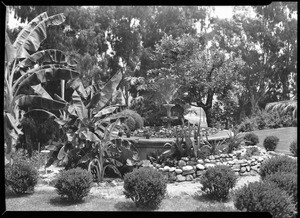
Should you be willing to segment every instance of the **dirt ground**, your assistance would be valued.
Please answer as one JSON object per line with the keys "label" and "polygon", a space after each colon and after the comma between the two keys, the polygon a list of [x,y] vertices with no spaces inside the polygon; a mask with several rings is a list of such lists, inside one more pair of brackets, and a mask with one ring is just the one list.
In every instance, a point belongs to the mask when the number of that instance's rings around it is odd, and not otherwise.
{"label": "dirt ground", "polygon": [[[107,180],[107,181],[99,184],[95,184],[92,188],[89,195],[85,198],[83,202],[76,204],[65,203],[56,192],[55,187],[40,183],[36,186],[34,195],[18,197],[8,194],[6,197],[6,210],[9,211],[139,211],[143,209],[136,208],[134,204],[130,199],[126,199],[123,193],[123,182],[119,180]],[[208,211],[220,210],[220,208],[226,207],[226,211],[229,209],[235,210],[232,199],[224,203],[211,202],[204,198],[200,190],[201,184],[196,181],[188,181],[190,182],[172,183],[167,185],[167,197],[162,201],[161,205],[157,211]],[[237,184],[234,189],[236,189],[250,182],[259,181],[259,175],[255,176],[249,176],[239,177]]]}

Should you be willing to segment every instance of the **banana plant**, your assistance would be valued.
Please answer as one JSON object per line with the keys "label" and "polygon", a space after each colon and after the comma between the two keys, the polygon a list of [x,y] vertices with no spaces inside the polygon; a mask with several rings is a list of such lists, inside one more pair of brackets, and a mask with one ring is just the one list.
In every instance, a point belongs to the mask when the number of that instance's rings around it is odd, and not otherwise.
{"label": "banana plant", "polygon": [[[61,118],[55,119],[65,130],[68,140],[66,144],[59,143],[60,148],[57,157],[57,159],[63,162],[67,168],[71,168],[79,166],[87,169],[91,172],[95,171],[95,177],[98,182],[102,180],[106,169],[110,168],[121,177],[119,168],[137,158],[137,151],[131,142],[119,139],[118,133],[123,127],[122,121],[128,117],[118,112],[120,107],[108,104],[112,97],[114,91],[122,79],[122,72],[118,72],[102,87],[95,85],[84,88],[79,78],[69,82],[68,86],[73,88],[72,100],[68,107],[66,119]],[[57,146],[48,145],[47,149],[57,150]]]}
{"label": "banana plant", "polygon": [[[73,79],[79,76],[79,73],[75,70],[74,66],[70,65],[67,58],[62,51],[52,49],[40,51],[38,51],[40,45],[47,37],[46,27],[54,25],[59,25],[65,21],[65,16],[61,14],[54,15],[50,17],[44,12],[36,17],[24,27],[18,35],[13,45],[5,32],[5,64],[4,87],[4,125],[5,153],[6,163],[11,163],[10,157],[18,140],[19,135],[23,134],[20,120],[25,116],[29,116],[35,113],[43,113],[47,115],[57,117],[49,111],[62,109],[67,107],[67,103],[58,96],[51,97],[49,93],[45,90],[41,84],[54,80],[66,80]],[[21,109],[26,107],[26,110]]]}

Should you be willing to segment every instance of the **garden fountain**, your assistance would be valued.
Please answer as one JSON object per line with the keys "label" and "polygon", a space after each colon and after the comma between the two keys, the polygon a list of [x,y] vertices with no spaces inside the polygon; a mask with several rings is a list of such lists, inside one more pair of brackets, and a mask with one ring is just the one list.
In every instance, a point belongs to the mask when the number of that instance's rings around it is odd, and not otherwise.
{"label": "garden fountain", "polygon": [[175,106],[175,104],[171,104],[167,103],[162,105],[166,108],[167,112],[167,116],[166,117],[162,117],[163,120],[166,124],[167,122],[167,127],[170,128],[171,126],[171,122],[174,120],[178,119],[178,117],[172,116],[171,109],[171,108]]}

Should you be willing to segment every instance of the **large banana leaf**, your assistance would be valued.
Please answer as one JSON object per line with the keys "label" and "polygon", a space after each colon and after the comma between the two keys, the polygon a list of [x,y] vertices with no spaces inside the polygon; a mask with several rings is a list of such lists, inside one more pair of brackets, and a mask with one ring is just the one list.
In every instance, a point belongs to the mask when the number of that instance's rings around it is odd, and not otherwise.
{"label": "large banana leaf", "polygon": [[6,31],[5,33],[5,62],[11,63],[14,60],[16,56],[16,50],[14,46],[12,45],[7,33]]}
{"label": "large banana leaf", "polygon": [[119,107],[115,106],[110,106],[108,107],[107,107],[98,112],[95,116],[94,114],[94,117],[100,117],[106,115],[111,114]]}
{"label": "large banana leaf", "polygon": [[58,117],[54,114],[46,110],[40,109],[35,109],[31,110],[24,114],[24,116],[38,117],[41,118],[41,117],[45,118],[49,118],[54,117],[56,119],[58,119]]}
{"label": "large banana leaf", "polygon": [[51,110],[57,110],[62,109],[68,104],[66,104],[62,102],[50,99],[35,95],[22,95],[16,100],[16,104],[17,104],[20,106],[30,106],[33,108],[37,108]]}
{"label": "large banana leaf", "polygon": [[32,52],[36,52],[40,46],[41,43],[46,39],[47,35],[46,31],[46,27],[50,25],[59,25],[65,21],[65,17],[62,13],[48,17],[46,12],[44,12],[32,20],[26,27],[22,29],[13,45],[16,47],[17,51],[17,58],[25,58],[29,57],[28,51]]}
{"label": "large banana leaf", "polygon": [[78,77],[79,73],[69,68],[65,67],[61,65],[44,65],[46,66],[41,66],[37,68],[32,69],[27,73],[31,76],[28,77],[20,83],[20,87],[26,84],[33,86],[31,85],[37,85],[48,81],[59,80],[67,80]]}
{"label": "large banana leaf", "polygon": [[52,98],[48,93],[41,85],[42,84],[39,84],[35,86],[31,86],[31,87],[34,91],[34,92],[40,96],[41,97],[45,98],[52,99]]}
{"label": "large banana leaf", "polygon": [[88,117],[88,111],[85,106],[81,100],[80,96],[79,95],[76,90],[75,90],[72,95],[72,98],[73,104],[72,104],[74,107],[79,119],[82,120],[83,120],[83,119]]}
{"label": "large banana leaf", "polygon": [[92,98],[90,102],[87,106],[88,109],[97,106],[96,110],[95,110],[96,112],[103,108],[111,99],[114,91],[119,84],[122,78],[122,73],[120,72],[118,72],[108,81],[99,93],[95,94]]}
{"label": "large banana leaf", "polygon": [[62,51],[55,49],[49,49],[45,50],[39,51],[31,55],[19,63],[19,67],[23,68],[24,67],[31,67],[35,65],[36,64],[42,65],[47,64],[67,64],[67,60],[66,56]]}
{"label": "large banana leaf", "polygon": [[66,86],[71,88],[77,91],[79,95],[85,99],[87,99],[88,95],[85,88],[84,87],[82,82],[80,78],[77,77],[77,78],[70,80],[67,82]]}

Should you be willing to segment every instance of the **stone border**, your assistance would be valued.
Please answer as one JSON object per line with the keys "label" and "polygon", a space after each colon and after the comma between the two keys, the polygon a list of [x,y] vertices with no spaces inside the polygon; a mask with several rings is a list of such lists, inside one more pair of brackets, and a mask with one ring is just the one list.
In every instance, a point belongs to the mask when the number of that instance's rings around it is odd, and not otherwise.
{"label": "stone border", "polygon": [[[267,159],[271,158],[273,156],[280,156],[284,154],[277,153],[273,151],[267,151],[257,146],[243,146],[242,148],[230,154],[211,155],[206,159],[199,159],[193,158],[183,157],[177,162],[176,167],[171,167],[167,166],[158,164],[148,164],[148,166],[155,168],[162,172],[168,179],[169,182],[174,182],[191,181],[196,178],[201,176],[205,170],[209,167],[213,167],[217,165],[223,165],[230,166],[237,176],[253,176],[258,175],[260,168],[261,164]],[[251,148],[256,147],[260,155],[251,156],[249,159],[239,159],[238,156],[243,157],[246,153],[247,149]],[[295,157],[288,156],[290,157],[295,159]]]}

